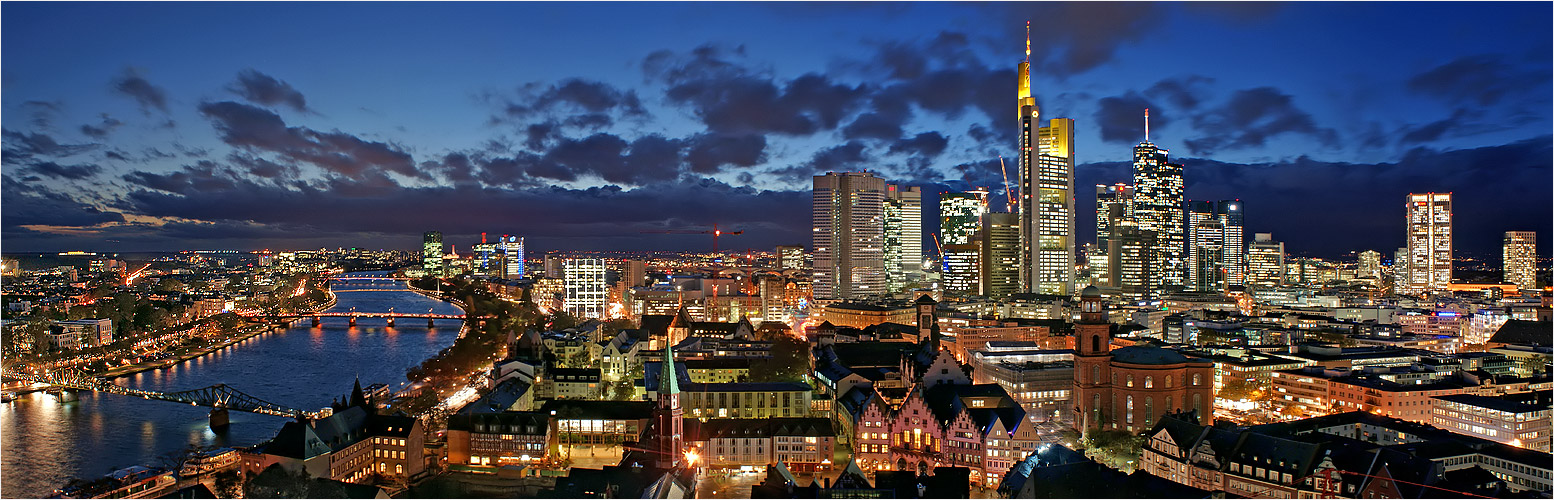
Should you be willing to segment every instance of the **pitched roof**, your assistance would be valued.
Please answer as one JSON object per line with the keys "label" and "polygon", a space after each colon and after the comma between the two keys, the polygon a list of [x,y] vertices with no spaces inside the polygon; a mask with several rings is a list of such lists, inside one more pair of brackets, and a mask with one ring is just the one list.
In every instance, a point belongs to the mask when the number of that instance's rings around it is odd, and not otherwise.
{"label": "pitched roof", "polygon": [[1191,359],[1178,352],[1158,347],[1145,345],[1134,345],[1111,351],[1113,361],[1133,364],[1152,365],[1162,365],[1188,363]]}
{"label": "pitched roof", "polygon": [[1554,337],[1554,329],[1548,321],[1537,322],[1521,320],[1508,320],[1487,342],[1495,343],[1542,346],[1546,347],[1551,345],[1551,337]]}

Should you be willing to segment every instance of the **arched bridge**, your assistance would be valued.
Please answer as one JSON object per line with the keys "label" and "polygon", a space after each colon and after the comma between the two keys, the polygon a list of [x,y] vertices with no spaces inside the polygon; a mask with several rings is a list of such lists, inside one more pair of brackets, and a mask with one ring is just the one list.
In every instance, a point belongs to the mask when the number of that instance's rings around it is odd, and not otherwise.
{"label": "arched bridge", "polygon": [[[269,402],[244,393],[224,384],[220,384],[188,391],[168,392],[149,391],[121,386],[103,378],[72,372],[56,372],[41,374],[6,371],[3,376],[11,379],[48,384],[69,389],[110,393],[152,400],[158,400],[202,406],[223,410],[240,411],[274,416],[320,418],[325,415],[321,412],[300,410]],[[215,417],[213,413],[213,427]]]}

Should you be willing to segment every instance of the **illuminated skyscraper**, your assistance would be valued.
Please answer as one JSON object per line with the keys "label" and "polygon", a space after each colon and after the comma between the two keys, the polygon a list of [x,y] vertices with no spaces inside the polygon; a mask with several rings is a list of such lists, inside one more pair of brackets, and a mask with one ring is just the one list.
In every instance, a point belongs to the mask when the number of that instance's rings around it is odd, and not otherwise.
{"label": "illuminated skyscraper", "polygon": [[941,243],[945,245],[962,245],[972,243],[981,229],[982,217],[988,210],[987,193],[986,189],[976,189],[965,192],[941,192],[939,200],[941,231]]}
{"label": "illuminated skyscraper", "polygon": [[922,221],[921,188],[887,184],[885,208],[884,248],[887,288],[892,292],[904,290],[921,279],[922,251]]}
{"label": "illuminated skyscraper", "polygon": [[1408,268],[1408,280],[1401,293],[1414,295],[1446,290],[1451,282],[1453,249],[1451,193],[1409,194],[1406,201],[1407,223],[1407,236],[1409,256]]}
{"label": "illuminated skyscraper", "polygon": [[1514,283],[1521,289],[1526,290],[1536,288],[1536,268],[1535,263],[1536,241],[1535,231],[1509,231],[1505,233],[1503,244],[1503,264],[1504,280],[1509,283]]}
{"label": "illuminated skyscraper", "polygon": [[1020,130],[1020,213],[1022,291],[1066,295],[1072,295],[1075,250],[1074,225],[1074,162],[1073,119],[1053,118],[1047,127],[1040,127],[1040,111],[1031,92],[1029,54],[1030,39],[1027,33],[1026,60],[1018,65],[1018,119]]}
{"label": "illuminated skyscraper", "polygon": [[594,258],[569,258],[564,260],[563,268],[565,292],[563,306],[567,313],[581,321],[589,319],[604,319],[607,300],[606,267],[602,259]]}
{"label": "illuminated skyscraper", "polygon": [[1381,267],[1380,262],[1380,253],[1373,250],[1368,250],[1358,253],[1358,263],[1357,276],[1362,277],[1378,277],[1381,275],[1380,271]]}
{"label": "illuminated skyscraper", "polygon": [[812,232],[814,257],[813,274],[813,295],[816,300],[834,300],[875,296],[886,292],[884,253],[885,181],[869,172],[829,172],[813,178]]}
{"label": "illuminated skyscraper", "polygon": [[518,279],[523,278],[526,270],[524,242],[524,238],[517,236],[507,235],[503,235],[501,242],[501,252],[504,257],[506,269],[506,277],[510,279]]}
{"label": "illuminated skyscraper", "polygon": [[980,279],[984,294],[990,297],[1001,298],[1019,292],[1019,235],[1017,214],[1002,212],[985,214],[983,221],[983,228],[981,234],[981,263],[982,269]]}
{"label": "illuminated skyscraper", "polygon": [[1265,289],[1280,286],[1286,282],[1285,277],[1286,271],[1284,246],[1282,242],[1274,241],[1269,233],[1256,233],[1253,242],[1247,246],[1247,259],[1248,275],[1246,284],[1259,288]]}
{"label": "illuminated skyscraper", "polygon": [[443,242],[442,233],[435,231],[428,231],[423,236],[422,266],[427,276],[441,277],[443,272],[442,260],[443,256]]}
{"label": "illuminated skyscraper", "polygon": [[1218,202],[1190,202],[1188,212],[1188,262],[1193,263],[1189,270],[1189,288],[1201,291],[1225,291],[1229,285],[1245,284],[1245,251],[1242,246],[1243,230],[1243,204],[1238,200],[1223,200]]}
{"label": "illuminated skyscraper", "polygon": [[948,293],[968,295],[986,295],[981,280],[982,265],[981,261],[982,253],[980,240],[973,240],[973,243],[963,244],[944,245],[944,272],[941,280],[944,290]]}
{"label": "illuminated skyscraper", "polygon": [[1108,268],[1112,270],[1112,286],[1116,286],[1123,297],[1131,301],[1142,301],[1153,300],[1161,295],[1159,273],[1153,272],[1156,238],[1154,231],[1142,230],[1134,220],[1113,218],[1110,225],[1111,233],[1109,237]]}
{"label": "illuminated skyscraper", "polygon": [[778,260],[778,266],[782,269],[804,269],[804,251],[802,245],[783,245],[775,247]]}
{"label": "illuminated skyscraper", "polygon": [[[1111,220],[1116,219],[1132,220],[1133,196],[1133,187],[1126,184],[1118,183],[1112,186],[1096,185],[1096,224],[1097,228],[1095,244],[1098,254],[1102,256],[1109,255],[1111,227]],[[1087,260],[1091,275],[1101,286],[1117,286],[1109,271],[1109,258],[1104,257]]]}
{"label": "illuminated skyscraper", "polygon": [[1183,210],[1183,183],[1182,166],[1168,162],[1169,152],[1156,146],[1147,139],[1148,115],[1146,109],[1146,139],[1134,148],[1134,216],[1141,229],[1155,232],[1157,236],[1156,256],[1152,271],[1159,273],[1165,287],[1186,286],[1186,229]]}

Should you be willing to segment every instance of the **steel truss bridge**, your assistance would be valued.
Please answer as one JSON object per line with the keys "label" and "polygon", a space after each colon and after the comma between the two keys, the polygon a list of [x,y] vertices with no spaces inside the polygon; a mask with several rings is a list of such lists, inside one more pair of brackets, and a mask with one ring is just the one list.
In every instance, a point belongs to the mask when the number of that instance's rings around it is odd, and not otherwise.
{"label": "steel truss bridge", "polygon": [[191,390],[175,392],[159,392],[131,388],[115,384],[106,379],[74,372],[54,372],[40,375],[28,373],[7,371],[2,374],[6,378],[38,383],[43,383],[67,389],[110,393],[150,400],[159,400],[208,407],[223,410],[238,411],[283,417],[323,418],[323,412],[299,410],[263,400],[222,384]]}

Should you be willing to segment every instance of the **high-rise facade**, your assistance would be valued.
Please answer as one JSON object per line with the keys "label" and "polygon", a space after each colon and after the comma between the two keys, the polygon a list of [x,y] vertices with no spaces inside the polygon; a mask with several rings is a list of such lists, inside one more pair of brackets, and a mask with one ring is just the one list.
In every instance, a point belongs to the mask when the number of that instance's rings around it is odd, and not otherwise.
{"label": "high-rise facade", "polygon": [[1074,220],[1074,160],[1073,119],[1053,118],[1047,127],[1040,126],[1040,111],[1031,93],[1028,37],[1027,42],[1027,59],[1018,65],[1018,93],[1017,102],[1020,149],[1019,157],[1021,193],[1019,203],[1021,243],[1021,290],[1027,292],[1072,295],[1075,247]]}
{"label": "high-rise facade", "polygon": [[987,192],[984,188],[963,192],[941,192],[939,200],[941,229],[941,243],[945,245],[959,245],[970,244],[976,239],[981,227],[983,215],[988,212]]}
{"label": "high-rise facade", "polygon": [[603,259],[593,258],[570,258],[564,260],[563,268],[565,293],[563,307],[567,313],[580,320],[595,319],[605,319],[605,311],[608,295],[606,280],[606,267]]}
{"label": "high-rise facade", "polygon": [[802,245],[783,245],[776,247],[775,251],[777,255],[778,265],[782,269],[803,269],[804,265],[804,250]]}
{"label": "high-rise facade", "polygon": [[1535,263],[1536,243],[1535,231],[1509,231],[1504,234],[1503,247],[1503,269],[1505,282],[1515,284],[1522,290],[1536,289],[1536,267]]}
{"label": "high-rise facade", "polygon": [[1244,226],[1243,205],[1239,200],[1223,200],[1216,203],[1195,201],[1189,203],[1187,226],[1189,232],[1187,259],[1190,264],[1188,279],[1189,289],[1201,291],[1225,291],[1228,286],[1245,284],[1245,254],[1242,246]]}
{"label": "high-rise facade", "polygon": [[944,245],[943,265],[944,271],[940,279],[946,293],[965,295],[986,295],[981,279],[982,267],[981,259],[982,255],[981,240],[975,240],[967,244]]}
{"label": "high-rise facade", "polygon": [[443,252],[443,240],[442,233],[435,231],[430,231],[423,234],[422,267],[427,276],[438,277],[443,276],[443,268],[442,264]]}
{"label": "high-rise facade", "polygon": [[1161,280],[1165,287],[1186,286],[1186,229],[1183,210],[1183,169],[1181,165],[1170,163],[1167,150],[1158,147],[1149,141],[1146,133],[1146,139],[1134,148],[1134,216],[1141,229],[1153,231],[1158,235],[1154,271],[1161,274]]}
{"label": "high-rise facade", "polygon": [[501,240],[500,251],[504,258],[506,277],[510,279],[519,279],[524,277],[526,270],[524,238],[519,236],[503,235]]}
{"label": "high-rise facade", "polygon": [[996,298],[1006,297],[1019,292],[1019,237],[1018,216],[1012,213],[1001,212],[986,214],[981,235],[981,262],[982,270],[980,279],[985,295]]}
{"label": "high-rise facade", "polygon": [[1379,277],[1381,274],[1380,253],[1373,250],[1369,250],[1358,253],[1357,277]]}
{"label": "high-rise facade", "polygon": [[1248,245],[1247,252],[1247,284],[1254,287],[1266,289],[1283,285],[1286,281],[1285,276],[1286,272],[1284,242],[1274,241],[1271,233],[1256,233],[1253,242]]}
{"label": "high-rise facade", "polygon": [[886,186],[884,180],[868,172],[829,173],[813,177],[812,231],[814,296],[816,300],[838,300],[879,295],[886,292],[884,256],[884,213]]}
{"label": "high-rise facade", "polygon": [[885,210],[884,246],[887,289],[892,292],[905,290],[921,279],[922,253],[922,219],[921,188],[887,184]]}
{"label": "high-rise facade", "polygon": [[1408,279],[1401,292],[1414,295],[1446,290],[1451,282],[1453,249],[1452,240],[1452,216],[1451,193],[1417,193],[1408,195],[1406,200],[1408,256]]}
{"label": "high-rise facade", "polygon": [[1144,230],[1133,220],[1118,218],[1112,218],[1110,227],[1111,233],[1108,240],[1108,265],[1111,275],[1111,286],[1117,287],[1121,296],[1130,301],[1146,301],[1159,298],[1161,294],[1160,274],[1154,271],[1157,237],[1154,231]]}
{"label": "high-rise facade", "polygon": [[[1096,234],[1095,245],[1100,255],[1106,255],[1109,251],[1109,242],[1111,231],[1111,219],[1132,219],[1133,199],[1132,201],[1133,190],[1132,186],[1122,183],[1112,185],[1096,185]],[[1108,268],[1108,259],[1087,259],[1091,275],[1101,286],[1116,286]]]}

